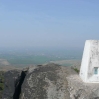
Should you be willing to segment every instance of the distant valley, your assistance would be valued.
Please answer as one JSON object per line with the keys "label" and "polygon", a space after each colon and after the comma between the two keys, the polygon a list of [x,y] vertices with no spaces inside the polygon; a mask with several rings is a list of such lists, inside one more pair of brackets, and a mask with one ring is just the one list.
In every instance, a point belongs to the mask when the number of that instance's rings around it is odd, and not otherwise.
{"label": "distant valley", "polygon": [[54,63],[64,66],[74,66],[79,67],[81,62],[82,52],[80,51],[75,51],[69,50],[71,51],[67,50],[68,51],[64,50],[58,50],[54,51],[50,50],[52,51],[48,50],[22,50],[24,51],[20,50],[22,51],[17,50],[19,51],[13,50],[10,50],[6,51],[1,51],[0,56],[0,69],[3,70],[7,70],[16,68],[20,68],[18,69],[25,67],[35,65],[45,64],[50,63]]}

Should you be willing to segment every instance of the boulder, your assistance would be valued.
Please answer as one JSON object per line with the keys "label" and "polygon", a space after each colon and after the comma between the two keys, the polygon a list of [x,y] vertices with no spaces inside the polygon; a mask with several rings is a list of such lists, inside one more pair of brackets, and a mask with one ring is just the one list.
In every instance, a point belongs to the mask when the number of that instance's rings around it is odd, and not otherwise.
{"label": "boulder", "polygon": [[66,99],[64,98],[69,99],[69,91],[68,93],[67,88],[65,84],[67,84],[66,78],[64,79],[65,78],[61,76],[63,75],[58,73],[62,73],[62,70],[60,66],[55,64],[48,64],[46,65],[38,66],[34,68],[35,67],[30,67],[25,79],[22,86],[22,93],[21,91],[20,99]]}

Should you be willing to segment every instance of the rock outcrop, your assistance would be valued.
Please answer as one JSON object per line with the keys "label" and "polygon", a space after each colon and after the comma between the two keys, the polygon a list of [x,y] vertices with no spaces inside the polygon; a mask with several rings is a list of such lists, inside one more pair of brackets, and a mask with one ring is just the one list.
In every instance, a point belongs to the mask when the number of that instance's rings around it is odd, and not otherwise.
{"label": "rock outcrop", "polygon": [[47,64],[49,65],[45,65],[35,68],[36,69],[29,68],[31,69],[30,72],[28,72],[24,82],[22,86],[22,90],[20,99],[65,99],[66,96],[69,99],[69,92],[67,90],[67,84],[66,77],[63,77],[63,75],[61,67],[59,65],[51,64]]}
{"label": "rock outcrop", "polygon": [[21,71],[17,70],[13,70],[6,72],[4,76],[4,81],[5,79],[4,83],[5,81],[4,85],[5,83],[4,88],[3,97],[2,95],[3,98],[1,99],[13,99],[13,96],[15,91],[15,87],[16,83],[18,83],[19,80],[18,80],[20,77]]}
{"label": "rock outcrop", "polygon": [[65,67],[57,65],[58,64],[52,64],[51,62],[51,64],[35,66],[27,68],[21,71],[17,70],[12,70],[5,73],[5,87],[2,99],[99,99],[99,84],[87,84],[83,83],[79,76],[73,69],[69,67]]}

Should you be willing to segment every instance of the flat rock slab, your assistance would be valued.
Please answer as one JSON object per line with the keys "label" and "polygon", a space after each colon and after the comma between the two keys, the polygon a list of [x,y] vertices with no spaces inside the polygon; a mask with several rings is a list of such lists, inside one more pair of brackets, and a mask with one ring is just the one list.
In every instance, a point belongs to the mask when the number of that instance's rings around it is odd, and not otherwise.
{"label": "flat rock slab", "polygon": [[80,75],[74,74],[76,75],[71,75],[67,77],[66,76],[68,83],[68,90],[70,94],[71,99],[99,99],[99,83],[84,83],[79,76]]}

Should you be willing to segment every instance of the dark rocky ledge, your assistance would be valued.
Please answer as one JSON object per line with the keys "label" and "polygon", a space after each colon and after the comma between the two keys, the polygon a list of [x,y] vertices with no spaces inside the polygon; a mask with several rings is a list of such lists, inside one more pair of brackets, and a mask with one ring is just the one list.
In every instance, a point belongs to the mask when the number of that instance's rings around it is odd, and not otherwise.
{"label": "dark rocky ledge", "polygon": [[22,71],[20,76],[16,79],[15,84],[15,90],[13,95],[13,99],[19,99],[21,92],[21,87],[24,81],[27,71]]}

